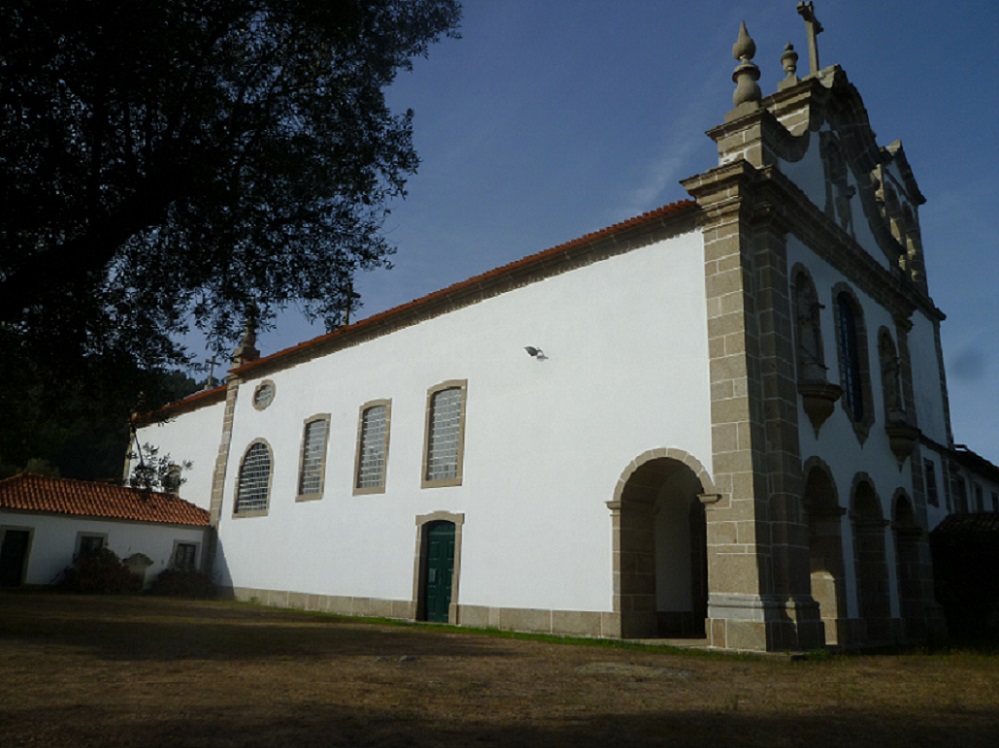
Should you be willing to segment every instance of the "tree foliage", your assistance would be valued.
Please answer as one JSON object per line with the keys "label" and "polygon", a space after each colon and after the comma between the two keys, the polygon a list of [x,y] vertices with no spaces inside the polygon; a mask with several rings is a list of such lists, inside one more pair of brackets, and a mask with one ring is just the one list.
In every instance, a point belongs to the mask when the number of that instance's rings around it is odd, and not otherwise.
{"label": "tree foliage", "polygon": [[386,105],[382,89],[443,34],[454,32],[460,11],[454,0],[7,0],[0,29],[0,166],[5,210],[0,229],[0,320],[36,329],[69,328],[88,349],[99,350],[140,336],[154,361],[173,350],[163,333],[178,330],[192,310],[199,324],[217,337],[231,340],[250,306],[263,319],[290,300],[303,300],[308,311],[336,324],[353,270],[384,264],[391,250],[380,233],[388,199],[403,194],[405,178],[418,166],[411,138],[412,113],[393,114]]}
{"label": "tree foliage", "polygon": [[283,305],[300,300],[307,313],[335,327],[350,296],[353,272],[387,264],[392,250],[380,231],[390,200],[404,194],[405,180],[419,164],[412,143],[412,112],[393,113],[386,105],[382,89],[441,37],[455,33],[461,10],[453,0],[0,0],[0,275],[0,374],[18,377],[28,400],[0,402],[0,418],[48,408],[36,393],[52,389],[52,381],[72,382],[84,399],[104,389],[126,395],[127,411],[143,407],[137,393],[149,391],[148,370],[185,360],[176,338],[193,320],[218,350],[227,350],[249,315],[264,325]]}

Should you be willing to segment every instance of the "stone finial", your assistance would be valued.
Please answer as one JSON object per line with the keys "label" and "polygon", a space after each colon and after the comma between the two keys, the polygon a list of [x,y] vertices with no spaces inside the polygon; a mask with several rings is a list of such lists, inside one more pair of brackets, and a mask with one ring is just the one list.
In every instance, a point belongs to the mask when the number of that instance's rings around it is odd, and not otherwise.
{"label": "stone finial", "polygon": [[740,25],[740,29],[738,38],[732,49],[733,57],[740,63],[735,68],[732,75],[732,79],[736,84],[736,89],[733,95],[733,103],[736,108],[746,105],[750,108],[755,108],[762,97],[761,89],[756,82],[760,77],[759,67],[751,61],[756,52],[756,44],[749,35],[743,20]]}
{"label": "stone finial", "polygon": [[239,345],[234,351],[232,358],[233,365],[237,366],[254,361],[260,358],[260,354],[255,345],[256,342],[255,321],[252,316],[247,319],[242,338]]}
{"label": "stone finial", "polygon": [[798,54],[795,50],[793,44],[788,42],[781,57],[781,62],[787,79],[796,79],[797,62],[799,58]]}

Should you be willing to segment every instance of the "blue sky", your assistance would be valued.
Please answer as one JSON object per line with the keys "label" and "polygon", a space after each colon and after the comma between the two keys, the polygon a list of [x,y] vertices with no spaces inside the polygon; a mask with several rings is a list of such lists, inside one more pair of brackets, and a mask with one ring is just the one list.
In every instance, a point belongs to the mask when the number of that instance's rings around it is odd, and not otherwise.
{"label": "blue sky", "polygon": [[[362,274],[356,283],[364,305],[358,316],[373,314],[489,269],[687,196],[677,181],[716,165],[715,145],[703,132],[720,123],[731,105],[732,48],[742,18],[756,42],[763,94],[773,93],[782,74],[779,58],[788,40],[800,52],[799,74],[807,74],[807,41],[795,0],[668,2],[664,0],[465,0],[461,40],[444,40],[389,89],[389,100],[396,109],[415,109],[415,141],[423,164],[409,183],[409,198],[395,204],[384,230],[398,249],[393,269]],[[994,342],[999,331],[999,240],[994,226],[999,210],[999,77],[994,57],[999,31],[999,2],[980,0],[945,3],[938,0],[816,0],[816,13],[826,30],[819,37],[821,65],[841,65],[864,98],[879,144],[901,139],[926,201],[920,216],[931,297],[948,316],[942,327],[955,439],[999,464],[999,359]],[[291,308],[274,331],[262,333],[257,344],[265,355],[322,333]]]}

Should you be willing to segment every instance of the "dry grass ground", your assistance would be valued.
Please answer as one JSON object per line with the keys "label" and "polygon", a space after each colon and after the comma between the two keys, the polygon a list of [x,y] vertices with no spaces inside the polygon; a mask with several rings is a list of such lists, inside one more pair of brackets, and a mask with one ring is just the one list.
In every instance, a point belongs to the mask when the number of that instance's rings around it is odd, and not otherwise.
{"label": "dry grass ground", "polygon": [[798,661],[777,657],[749,659],[537,641],[421,627],[384,625],[231,604],[140,598],[83,597],[48,594],[0,593],[0,744],[4,746],[366,746],[571,745],[575,747],[644,745],[806,746],[994,746],[999,744],[999,657],[965,653],[843,657]]}

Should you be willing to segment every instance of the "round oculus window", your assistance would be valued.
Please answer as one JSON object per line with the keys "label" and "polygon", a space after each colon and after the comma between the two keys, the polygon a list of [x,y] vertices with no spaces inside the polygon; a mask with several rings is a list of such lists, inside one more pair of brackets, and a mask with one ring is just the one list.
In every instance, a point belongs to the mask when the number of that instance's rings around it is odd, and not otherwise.
{"label": "round oculus window", "polygon": [[255,408],[262,410],[268,407],[274,399],[275,391],[275,387],[273,383],[268,381],[260,384],[255,390],[253,398],[253,404]]}

